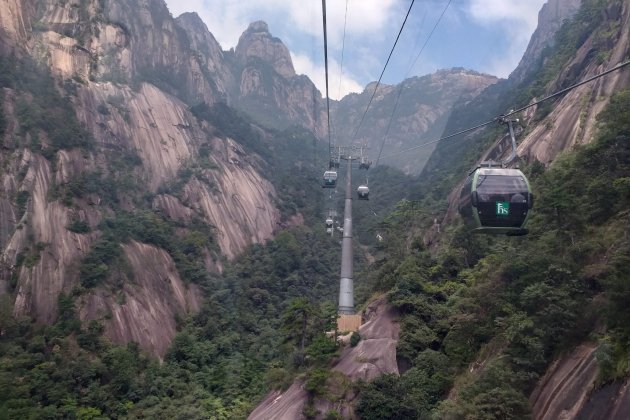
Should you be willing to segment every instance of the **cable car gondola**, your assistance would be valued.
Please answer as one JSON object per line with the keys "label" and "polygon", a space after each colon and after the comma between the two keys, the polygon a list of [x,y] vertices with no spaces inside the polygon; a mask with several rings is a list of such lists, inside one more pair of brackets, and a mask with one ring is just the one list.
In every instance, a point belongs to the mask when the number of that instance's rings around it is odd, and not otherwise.
{"label": "cable car gondola", "polygon": [[336,188],[337,173],[336,171],[331,169],[324,172],[323,179],[323,183],[322,187],[325,188]]}
{"label": "cable car gondola", "polygon": [[498,167],[492,164],[486,164],[475,169],[468,177],[460,194],[459,211],[468,227],[475,233],[505,234],[509,236],[518,236],[527,234],[528,230],[523,227],[527,219],[529,209],[533,206],[533,197],[528,180],[520,170]]}
{"label": "cable car gondola", "polygon": [[333,228],[333,221],[332,217],[328,217],[325,222],[326,227],[329,228]]}
{"label": "cable car gondola", "polygon": [[366,185],[360,185],[357,190],[359,200],[369,200],[369,187]]}

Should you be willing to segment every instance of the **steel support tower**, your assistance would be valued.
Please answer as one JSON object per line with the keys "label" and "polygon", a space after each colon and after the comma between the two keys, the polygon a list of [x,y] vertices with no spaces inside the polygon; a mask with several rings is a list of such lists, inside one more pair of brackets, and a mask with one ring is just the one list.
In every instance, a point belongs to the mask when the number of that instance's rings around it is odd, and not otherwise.
{"label": "steel support tower", "polygon": [[359,160],[364,163],[363,153],[366,147],[362,146],[331,146],[331,157],[336,157],[347,162],[347,169],[345,198],[341,263],[339,298],[338,314],[343,315],[354,315],[353,269],[353,242],[352,203],[353,199],[352,176],[352,161]]}

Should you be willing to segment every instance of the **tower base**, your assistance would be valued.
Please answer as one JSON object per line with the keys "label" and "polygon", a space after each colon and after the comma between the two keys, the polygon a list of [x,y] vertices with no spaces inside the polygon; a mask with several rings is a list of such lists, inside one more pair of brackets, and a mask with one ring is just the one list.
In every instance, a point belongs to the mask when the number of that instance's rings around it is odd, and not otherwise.
{"label": "tower base", "polygon": [[362,323],[362,318],[360,314],[356,315],[341,314],[337,319],[337,328],[340,333],[354,332],[359,330]]}

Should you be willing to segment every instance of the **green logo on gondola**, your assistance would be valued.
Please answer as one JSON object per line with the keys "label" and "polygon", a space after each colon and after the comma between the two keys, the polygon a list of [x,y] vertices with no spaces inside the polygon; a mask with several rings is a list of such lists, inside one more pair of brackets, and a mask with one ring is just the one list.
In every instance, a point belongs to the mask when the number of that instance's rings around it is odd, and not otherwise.
{"label": "green logo on gondola", "polygon": [[509,207],[510,203],[508,202],[496,202],[496,215],[499,216],[508,216],[509,214]]}

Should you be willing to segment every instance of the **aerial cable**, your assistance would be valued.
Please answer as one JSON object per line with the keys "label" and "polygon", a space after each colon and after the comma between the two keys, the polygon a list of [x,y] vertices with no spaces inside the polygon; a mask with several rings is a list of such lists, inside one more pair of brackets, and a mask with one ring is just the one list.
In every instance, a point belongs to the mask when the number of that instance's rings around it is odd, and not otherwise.
{"label": "aerial cable", "polygon": [[563,94],[569,91],[582,85],[604,76],[608,74],[624,67],[630,64],[630,60],[623,62],[610,69],[568,87],[550,95],[538,101],[520,108],[509,113],[501,116],[501,117],[506,118],[517,113],[529,108],[537,105],[547,100]]}
{"label": "aerial cable", "polygon": [[400,83],[397,96],[394,105],[383,140],[381,144],[378,156],[376,160],[375,166],[377,166],[381,157],[383,149],[387,139],[393,120],[396,111],[398,106],[401,95],[403,90],[404,80],[408,77],[420,56],[424,50],[451,3],[452,0],[449,0],[442,12],[440,16],[433,27],[424,43],[403,79],[403,82]]}
{"label": "aerial cable", "polygon": [[405,149],[382,157],[382,159],[386,159],[404,153],[442,141],[450,139],[459,135],[467,133],[500,121],[526,109],[538,105],[543,102],[568,92],[580,86],[590,82],[622,68],[630,64],[630,60],[618,64],[612,68],[568,87],[545,97],[537,101],[512,111],[506,114],[503,114],[483,123],[477,125],[457,132],[452,134]]}
{"label": "aerial cable", "polygon": [[440,16],[433,27],[424,43],[413,62],[413,63],[408,71],[405,76],[406,79],[417,62],[420,56],[426,47],[437,27],[440,23],[444,16],[452,1],[453,0],[449,0],[442,12]]}
{"label": "aerial cable", "polygon": [[[343,34],[340,66],[339,81],[338,90],[338,94],[337,99],[341,98],[341,92],[343,72],[343,67],[345,47],[345,42],[347,22],[348,6],[348,0],[346,0],[345,9]],[[333,131],[334,135],[337,139],[337,143],[339,143],[338,132],[337,127],[336,129],[335,121],[331,120],[331,124]]]}
{"label": "aerial cable", "polygon": [[340,72],[338,92],[338,98],[342,97],[341,96],[342,79],[343,71],[343,66],[345,46],[346,28],[347,24],[348,4],[348,0],[346,0],[345,6],[344,25],[342,41],[342,47],[340,67]]}
{"label": "aerial cable", "polygon": [[327,108],[327,123],[328,135],[329,151],[331,146],[331,139],[330,116],[329,86],[328,64],[327,47],[327,36],[326,13],[326,0],[322,0],[323,23],[324,45],[325,71],[326,100]]}
{"label": "aerial cable", "polygon": [[382,78],[396,46],[409,15],[414,4],[415,0],[412,0],[404,20],[399,31],[393,46],[390,52],[387,60],[375,87],[372,95],[369,101],[365,111],[356,129],[352,138],[356,139],[359,130],[371,105],[381,81]]}

